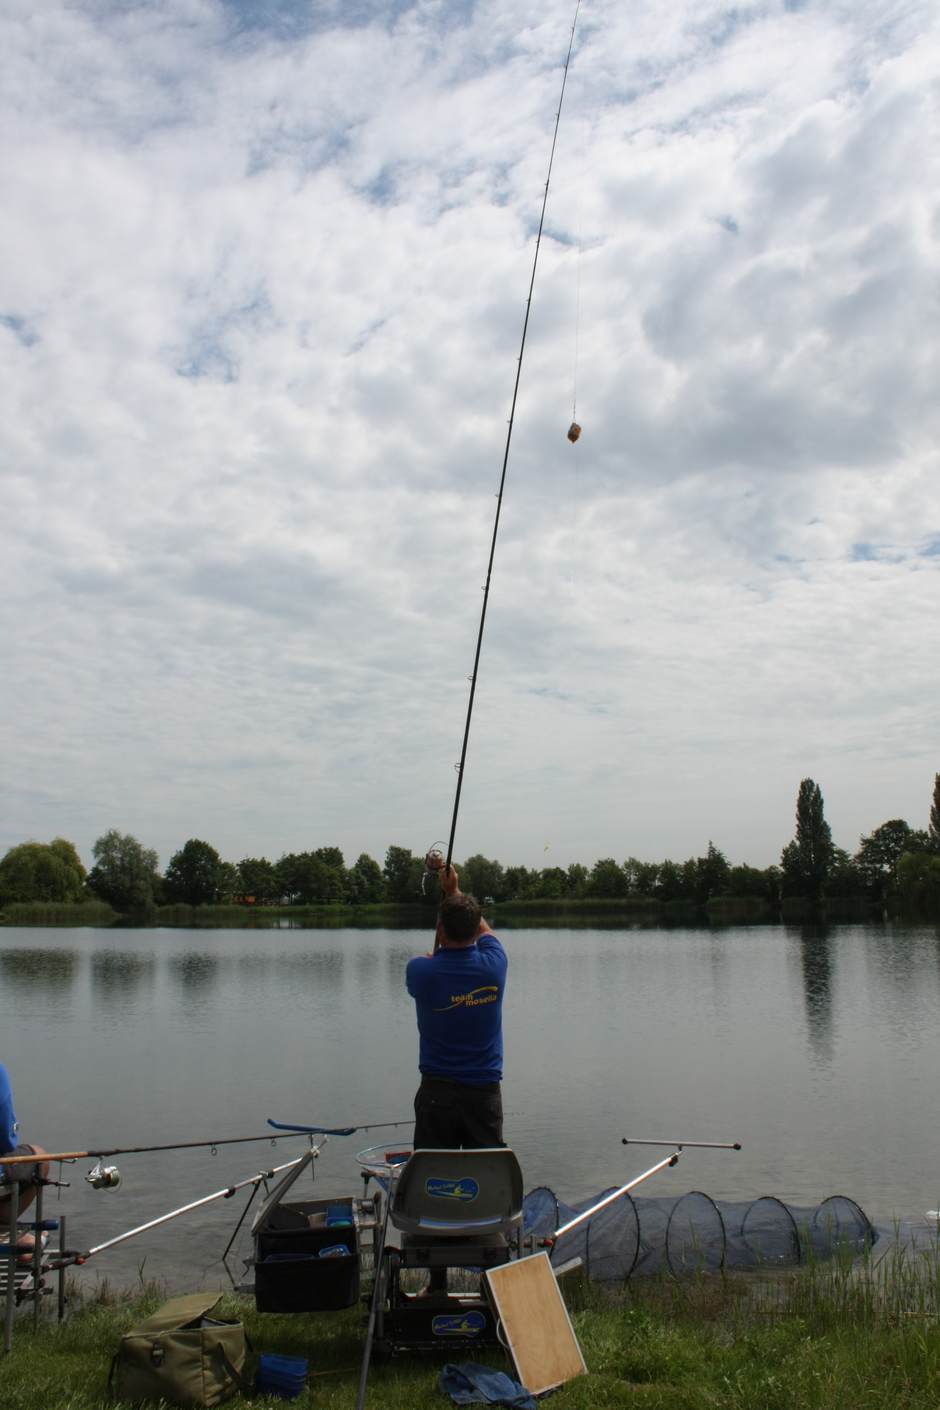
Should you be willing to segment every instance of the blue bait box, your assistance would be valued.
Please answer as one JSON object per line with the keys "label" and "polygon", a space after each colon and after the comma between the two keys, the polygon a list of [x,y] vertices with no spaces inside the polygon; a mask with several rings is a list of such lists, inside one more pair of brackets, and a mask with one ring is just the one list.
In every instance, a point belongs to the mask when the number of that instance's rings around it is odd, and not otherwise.
{"label": "blue bait box", "polygon": [[306,1386],[308,1363],[305,1358],[291,1357],[270,1353],[265,1353],[260,1355],[255,1380],[255,1390],[260,1394],[266,1394],[288,1399],[296,1398],[303,1393]]}

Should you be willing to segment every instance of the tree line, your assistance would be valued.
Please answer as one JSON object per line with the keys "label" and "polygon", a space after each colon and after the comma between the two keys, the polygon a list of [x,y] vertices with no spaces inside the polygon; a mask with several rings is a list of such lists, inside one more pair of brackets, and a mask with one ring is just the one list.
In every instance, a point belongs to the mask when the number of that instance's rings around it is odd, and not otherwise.
{"label": "tree line", "polygon": [[[917,830],[901,819],[890,819],[863,837],[853,856],[833,844],[820,788],[810,777],[799,783],[794,837],[782,849],[780,863],[763,869],[731,862],[710,840],[705,855],[679,862],[600,858],[590,868],[580,863],[542,868],[508,865],[477,854],[458,864],[462,887],[488,902],[527,901],[644,900],[701,906],[718,897],[753,898],[774,906],[792,897],[820,905],[829,897],[862,897],[881,904],[894,895],[914,907],[940,909],[940,776],[936,774],[927,829]],[[423,858],[398,845],[388,847],[383,866],[365,852],[348,868],[341,849],[331,846],[285,855],[275,862],[261,856],[226,862],[208,841],[190,838],[160,873],[157,853],[130,835],[111,829],[94,843],[92,869],[86,872],[74,844],[60,837],[49,843],[25,842],[12,847],[0,861],[0,907],[18,903],[76,903],[95,898],[122,914],[142,914],[169,903],[196,906],[219,904],[302,906],[344,903],[354,905],[436,903],[439,893],[436,878],[426,872]]]}

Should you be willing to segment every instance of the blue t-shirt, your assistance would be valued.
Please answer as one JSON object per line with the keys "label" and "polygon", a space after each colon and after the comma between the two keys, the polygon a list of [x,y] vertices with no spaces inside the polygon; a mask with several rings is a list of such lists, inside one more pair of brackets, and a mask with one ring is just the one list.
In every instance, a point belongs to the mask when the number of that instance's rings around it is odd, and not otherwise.
{"label": "blue t-shirt", "polygon": [[15,1150],[17,1144],[16,1127],[16,1120],[13,1107],[11,1086],[8,1074],[4,1066],[0,1063],[0,1155],[5,1155]]}
{"label": "blue t-shirt", "polygon": [[440,948],[433,956],[412,958],[407,967],[406,983],[409,994],[415,999],[419,1034],[419,1067],[422,1074],[445,1077],[474,1086],[501,1081],[503,1054],[501,1021],[502,1003],[508,963],[504,949],[496,936],[488,933],[466,948]]}

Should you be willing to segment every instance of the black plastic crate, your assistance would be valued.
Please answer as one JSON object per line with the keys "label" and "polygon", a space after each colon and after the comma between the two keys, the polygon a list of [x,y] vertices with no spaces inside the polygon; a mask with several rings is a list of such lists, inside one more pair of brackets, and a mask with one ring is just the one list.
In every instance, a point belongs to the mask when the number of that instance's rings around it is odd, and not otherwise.
{"label": "black plastic crate", "polygon": [[[341,1309],[354,1305],[360,1294],[359,1230],[352,1199],[332,1199],[278,1204],[256,1233],[255,1266],[255,1300],[257,1311],[282,1313]],[[325,1218],[326,1210],[340,1204],[349,1206],[352,1223],[346,1226],[328,1227],[316,1221]],[[342,1247],[348,1250],[344,1255],[326,1251]]]}

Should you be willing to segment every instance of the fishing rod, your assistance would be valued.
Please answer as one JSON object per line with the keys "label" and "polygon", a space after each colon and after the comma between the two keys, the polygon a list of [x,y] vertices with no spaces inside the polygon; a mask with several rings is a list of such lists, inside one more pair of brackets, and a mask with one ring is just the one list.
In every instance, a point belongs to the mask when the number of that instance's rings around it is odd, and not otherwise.
{"label": "fishing rod", "polygon": [[131,1229],[103,1243],[82,1252],[68,1252],[64,1258],[51,1260],[46,1266],[51,1272],[63,1267],[82,1265],[95,1255],[218,1199],[233,1197],[238,1191],[250,1185],[256,1187],[283,1172],[311,1161],[319,1156],[319,1148],[315,1147],[296,1159],[256,1174],[168,1212],[148,1222]]}
{"label": "fishing rod", "polygon": [[483,602],[476,645],[460,759],[457,765],[457,781],[453,812],[445,862],[438,852],[429,853],[426,862],[429,870],[449,869],[453,859],[453,851],[469,738],[488,601],[517,401],[537,267],[558,133],[580,4],[577,0],[565,62],[540,215],[513,391],[485,584],[483,590]]}
{"label": "fishing rod", "polygon": [[140,1153],[151,1153],[200,1148],[214,1148],[234,1144],[268,1141],[272,1144],[292,1134],[322,1134],[328,1136],[347,1136],[361,1131],[413,1124],[414,1117],[402,1121],[361,1123],[347,1127],[333,1128],[322,1126],[290,1126],[268,1120],[270,1126],[285,1133],[283,1137],[270,1134],[212,1140],[204,1140],[120,1148],[99,1148],[61,1152],[0,1156],[0,1166],[26,1164],[35,1164]]}

